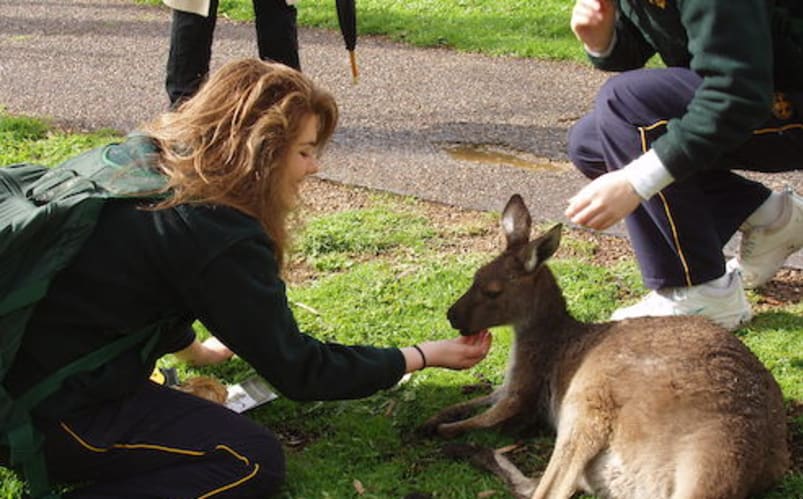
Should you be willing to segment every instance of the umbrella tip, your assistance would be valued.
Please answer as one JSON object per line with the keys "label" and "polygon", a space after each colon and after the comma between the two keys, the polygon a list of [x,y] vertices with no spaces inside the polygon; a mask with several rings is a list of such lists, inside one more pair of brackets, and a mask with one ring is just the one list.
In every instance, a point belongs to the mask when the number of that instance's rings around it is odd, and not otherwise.
{"label": "umbrella tip", "polygon": [[356,62],[356,56],[354,51],[350,49],[349,53],[350,63],[351,68],[352,80],[353,84],[357,84],[359,79],[359,73],[358,68]]}

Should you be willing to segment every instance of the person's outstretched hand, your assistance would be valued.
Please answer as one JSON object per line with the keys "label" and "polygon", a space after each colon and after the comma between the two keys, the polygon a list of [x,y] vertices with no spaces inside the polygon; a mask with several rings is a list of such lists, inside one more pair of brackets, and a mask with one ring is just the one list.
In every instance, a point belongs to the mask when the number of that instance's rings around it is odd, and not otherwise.
{"label": "person's outstretched hand", "polygon": [[[489,351],[492,343],[492,335],[487,329],[471,336],[460,336],[448,339],[425,342],[418,345],[426,358],[426,367],[440,367],[457,370],[470,368],[483,360]],[[407,372],[422,368],[423,364],[420,354],[412,347],[401,349],[407,361]]]}
{"label": "person's outstretched hand", "polygon": [[202,343],[195,339],[192,344],[184,349],[175,353],[175,356],[181,360],[195,366],[201,366],[218,364],[228,360],[234,355],[234,352],[216,338],[211,336]]}
{"label": "person's outstretched hand", "polygon": [[576,0],[572,13],[570,24],[572,30],[580,41],[584,43],[586,49],[596,53],[603,53],[608,49],[612,41],[615,28],[616,8],[612,0]]}
{"label": "person's outstretched hand", "polygon": [[584,187],[570,199],[565,214],[571,222],[586,227],[598,230],[604,230],[615,224],[634,211],[638,206],[641,200],[621,169],[600,176]]}

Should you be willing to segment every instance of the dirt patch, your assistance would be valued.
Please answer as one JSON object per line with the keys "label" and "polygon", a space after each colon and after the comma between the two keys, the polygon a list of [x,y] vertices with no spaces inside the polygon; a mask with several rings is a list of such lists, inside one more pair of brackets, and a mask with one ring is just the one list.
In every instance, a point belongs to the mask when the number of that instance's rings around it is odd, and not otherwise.
{"label": "dirt patch", "polygon": [[[437,230],[446,230],[450,227],[461,226],[474,226],[478,229],[469,234],[461,232],[441,247],[442,251],[451,254],[462,254],[474,252],[485,252],[494,253],[502,243],[497,223],[485,213],[442,204],[419,201],[426,216]],[[305,202],[304,217],[339,211],[365,208],[371,205],[371,190],[339,184],[312,177],[305,185],[303,195]],[[759,300],[755,308],[756,312],[787,304],[798,303],[803,299],[803,271],[796,269],[782,269],[771,281],[757,292]],[[625,238],[580,229],[566,228],[574,238],[592,242],[595,248],[591,256],[593,263],[602,266],[610,266],[633,257],[632,247]],[[299,262],[291,266],[289,279],[296,282],[303,281],[312,271]]]}
{"label": "dirt patch", "polygon": [[796,269],[781,269],[774,278],[758,291],[759,300],[758,305],[754,307],[756,311],[760,311],[787,304],[799,303],[803,297],[803,271]]}

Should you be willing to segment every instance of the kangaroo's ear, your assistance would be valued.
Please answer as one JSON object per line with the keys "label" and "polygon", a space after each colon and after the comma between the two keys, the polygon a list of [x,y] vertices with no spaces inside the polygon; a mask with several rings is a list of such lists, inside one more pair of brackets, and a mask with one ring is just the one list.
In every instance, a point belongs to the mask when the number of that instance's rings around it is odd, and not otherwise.
{"label": "kangaroo's ear", "polygon": [[514,194],[507,203],[503,211],[501,223],[506,239],[508,248],[517,245],[523,244],[529,241],[531,226],[531,216],[523,200],[520,195]]}
{"label": "kangaroo's ear", "polygon": [[545,233],[525,246],[522,251],[522,260],[524,264],[525,271],[531,272],[550,258],[558,248],[561,240],[562,224],[556,224]]}

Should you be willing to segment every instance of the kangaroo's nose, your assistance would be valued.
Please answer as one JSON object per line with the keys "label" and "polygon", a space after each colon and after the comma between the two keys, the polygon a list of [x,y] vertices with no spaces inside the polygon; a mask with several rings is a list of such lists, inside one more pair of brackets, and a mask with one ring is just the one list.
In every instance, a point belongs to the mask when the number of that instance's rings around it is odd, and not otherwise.
{"label": "kangaroo's nose", "polygon": [[458,316],[455,304],[448,309],[446,316],[451,325],[455,329],[461,329],[459,322]]}

